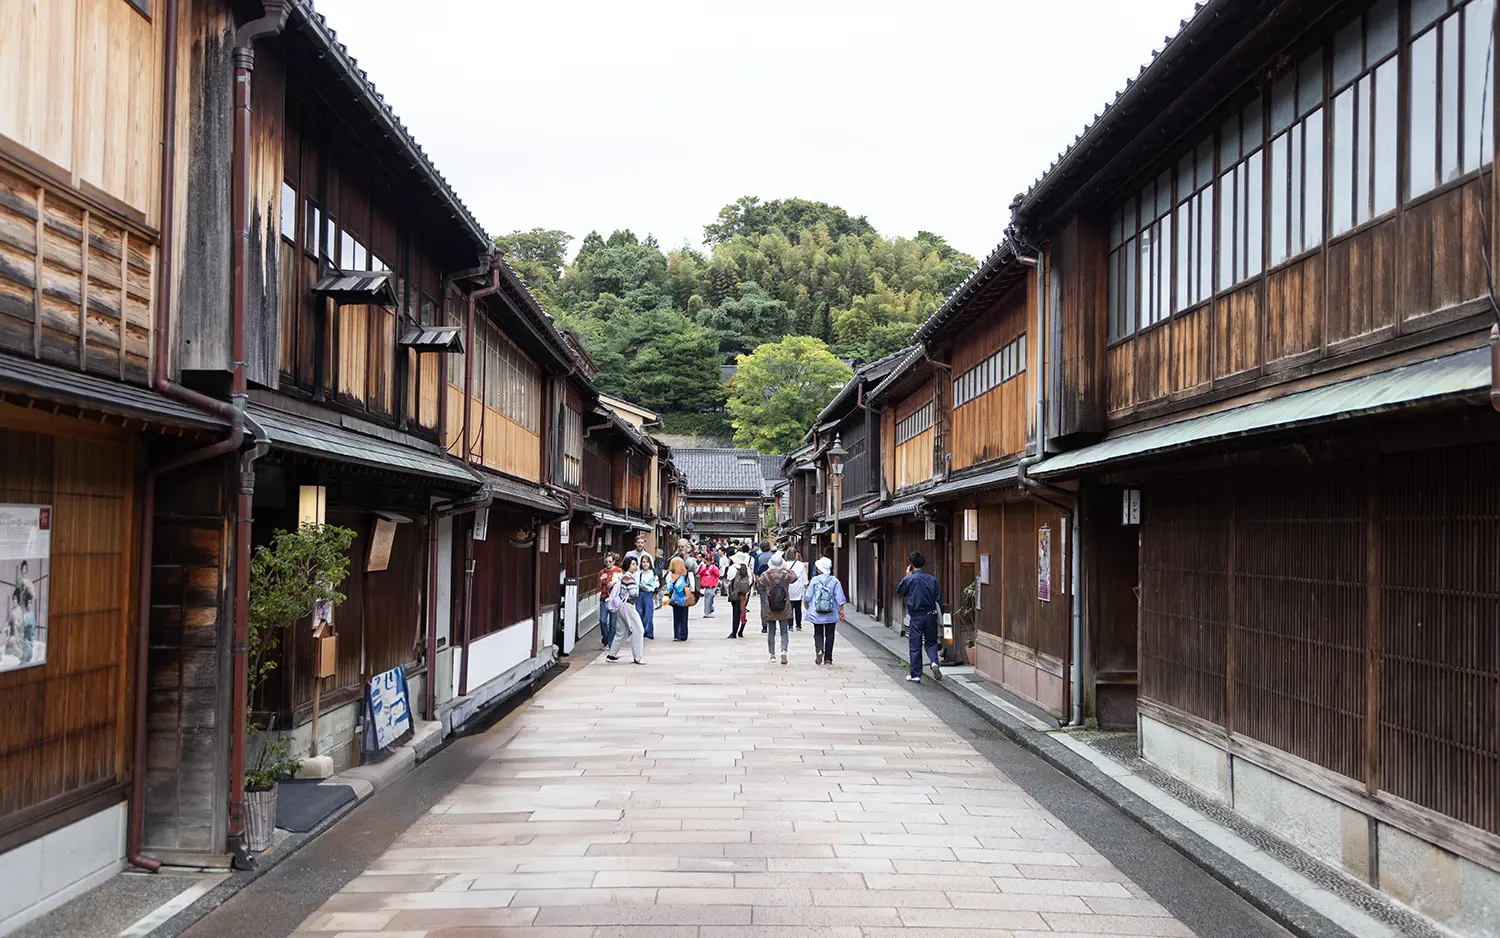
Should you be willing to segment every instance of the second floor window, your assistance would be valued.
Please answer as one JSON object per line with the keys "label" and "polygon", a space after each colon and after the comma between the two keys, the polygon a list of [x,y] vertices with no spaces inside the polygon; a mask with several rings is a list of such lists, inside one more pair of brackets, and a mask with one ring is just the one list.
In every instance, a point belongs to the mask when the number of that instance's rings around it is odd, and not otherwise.
{"label": "second floor window", "polygon": [[1487,62],[1493,67],[1493,50],[1488,46],[1494,9],[1493,0],[1474,0],[1444,15],[1443,10],[1455,4],[1441,0],[1414,3],[1411,14],[1410,69],[1410,112],[1407,173],[1408,197],[1415,197],[1479,168],[1493,136],[1493,102],[1485,100]]}
{"label": "second floor window", "polygon": [[582,428],[582,420],[580,412],[572,407],[565,405],[562,409],[562,447],[563,451],[562,470],[562,483],[576,487],[581,484],[583,447]]}
{"label": "second floor window", "polygon": [[1022,373],[1026,370],[1026,334],[1023,333],[999,350],[966,371],[953,381],[953,407],[957,408],[985,394]]}
{"label": "second floor window", "polygon": [[287,241],[295,244],[297,231],[298,198],[296,190],[290,183],[284,182],[282,187],[280,213],[280,224],[281,236]]}
{"label": "second floor window", "polygon": [[1332,81],[1331,197],[1329,234],[1335,236],[1396,208],[1398,62],[1396,58],[1398,18],[1396,0],[1385,0],[1338,32],[1333,42]]}
{"label": "second floor window", "polygon": [[929,401],[915,412],[899,421],[897,425],[897,445],[903,444],[933,427],[934,408],[933,403]]}
{"label": "second floor window", "polygon": [[1268,236],[1269,263],[1273,266],[1322,242],[1323,172],[1323,108],[1324,74],[1323,57],[1319,48],[1277,79],[1271,89],[1270,132],[1275,135],[1270,143],[1270,178]]}
{"label": "second floor window", "polygon": [[1221,288],[1227,288],[1260,273],[1262,268],[1262,230],[1264,202],[1262,156],[1263,125],[1261,103],[1258,99],[1240,113],[1233,116],[1221,127],[1219,137],[1220,172],[1218,185],[1219,219],[1219,283]]}

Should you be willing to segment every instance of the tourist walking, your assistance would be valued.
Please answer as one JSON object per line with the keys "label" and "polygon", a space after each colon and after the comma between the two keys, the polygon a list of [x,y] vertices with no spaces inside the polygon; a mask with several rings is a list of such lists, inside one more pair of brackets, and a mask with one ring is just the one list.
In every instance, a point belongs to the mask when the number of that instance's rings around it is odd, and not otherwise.
{"label": "tourist walking", "polygon": [[636,574],[639,569],[638,555],[628,555],[623,562],[620,574],[615,577],[607,603],[610,610],[616,617],[617,627],[606,656],[609,661],[618,660],[618,653],[622,641],[628,633],[634,664],[643,664],[643,641],[644,625],[636,607],[636,601],[639,595],[639,582]]}
{"label": "tourist walking", "polygon": [[919,550],[910,554],[905,576],[897,587],[897,593],[904,598],[908,617],[908,629],[910,673],[906,679],[910,682],[921,682],[923,649],[929,656],[932,675],[935,680],[941,680],[939,637],[939,620],[942,604],[940,587],[935,577],[925,571],[925,557]]}
{"label": "tourist walking", "polygon": [[688,641],[688,609],[696,603],[692,575],[683,556],[674,556],[668,566],[668,575],[666,584],[667,604],[671,606],[674,626],[674,641]]}
{"label": "tourist walking", "polygon": [[720,582],[721,572],[717,564],[706,559],[699,569],[699,584],[702,590],[705,618],[714,617],[714,604],[716,592]]}
{"label": "tourist walking", "polygon": [[759,551],[754,554],[754,570],[755,576],[760,577],[768,570],[772,555],[770,541],[762,541],[759,547]]}
{"label": "tourist walking", "polygon": [[615,631],[615,616],[607,609],[607,601],[615,576],[622,570],[616,563],[616,555],[612,552],[605,555],[602,567],[598,575],[599,610],[600,635],[602,647],[608,648],[613,639]]}
{"label": "tourist walking", "polygon": [[756,580],[762,604],[763,631],[767,634],[768,649],[772,661],[776,661],[777,649],[777,630],[780,634],[780,662],[784,665],[788,662],[789,631],[792,615],[790,596],[791,585],[795,580],[795,575],[787,568],[782,554],[776,553],[770,556],[766,572]]}
{"label": "tourist walking", "polygon": [[640,556],[636,576],[638,591],[635,607],[642,621],[644,638],[654,641],[654,614],[657,603],[657,594],[660,587],[660,579],[650,553],[646,552]]}
{"label": "tourist walking", "polygon": [[788,566],[796,578],[792,586],[790,598],[792,603],[793,617],[796,631],[801,631],[803,627],[802,623],[807,586],[809,582],[809,575],[808,566],[799,553],[793,549],[788,548],[784,555],[788,560]]}
{"label": "tourist walking", "polygon": [[747,620],[747,608],[749,598],[753,589],[753,579],[749,555],[741,551],[734,555],[724,579],[727,584],[726,591],[731,607],[732,614],[731,627],[728,638],[742,638]]}
{"label": "tourist walking", "polygon": [[837,622],[845,618],[844,610],[847,600],[841,583],[832,572],[832,561],[828,558],[820,558],[817,562],[818,575],[809,582],[806,594],[808,616],[814,626],[815,664],[831,664]]}

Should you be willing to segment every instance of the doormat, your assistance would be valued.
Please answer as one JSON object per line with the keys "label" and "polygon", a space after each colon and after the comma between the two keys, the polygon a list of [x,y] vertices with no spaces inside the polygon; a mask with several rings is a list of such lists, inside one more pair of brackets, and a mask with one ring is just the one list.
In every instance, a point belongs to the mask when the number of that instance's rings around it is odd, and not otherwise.
{"label": "doormat", "polygon": [[339,784],[321,784],[315,780],[292,780],[281,782],[278,787],[276,821],[276,827],[295,832],[308,832],[344,805],[354,801],[356,796],[351,786]]}

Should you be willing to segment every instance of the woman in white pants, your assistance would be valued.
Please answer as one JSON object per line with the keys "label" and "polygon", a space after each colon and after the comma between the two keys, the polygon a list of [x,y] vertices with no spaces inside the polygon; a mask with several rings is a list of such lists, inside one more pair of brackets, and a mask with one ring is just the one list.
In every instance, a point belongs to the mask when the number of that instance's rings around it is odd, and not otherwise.
{"label": "woman in white pants", "polygon": [[623,561],[620,574],[616,576],[615,581],[606,602],[608,608],[616,615],[618,626],[607,653],[608,660],[617,661],[620,646],[628,631],[634,664],[643,664],[644,640],[644,626],[636,607],[636,601],[639,596],[639,586],[637,581],[638,559],[632,555]]}

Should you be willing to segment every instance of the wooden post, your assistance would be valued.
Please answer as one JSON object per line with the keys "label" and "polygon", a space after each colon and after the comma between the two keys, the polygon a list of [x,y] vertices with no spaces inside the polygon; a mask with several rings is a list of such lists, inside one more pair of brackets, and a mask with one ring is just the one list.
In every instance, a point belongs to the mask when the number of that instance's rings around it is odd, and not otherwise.
{"label": "wooden post", "polygon": [[126,376],[126,344],[127,338],[126,313],[128,302],[128,269],[129,229],[122,229],[120,248],[121,254],[119,304],[119,344],[118,348],[119,360],[119,378],[123,381]]}
{"label": "wooden post", "polygon": [[87,323],[89,295],[89,244],[90,212],[85,208],[82,219],[82,235],[80,245],[80,300],[78,326],[79,367],[81,371],[86,369],[87,339]]}
{"label": "wooden post", "polygon": [[41,353],[44,276],[45,272],[44,249],[46,205],[46,189],[38,186],[36,193],[37,220],[35,226],[35,250],[33,320],[33,335],[34,357],[39,358]]}

